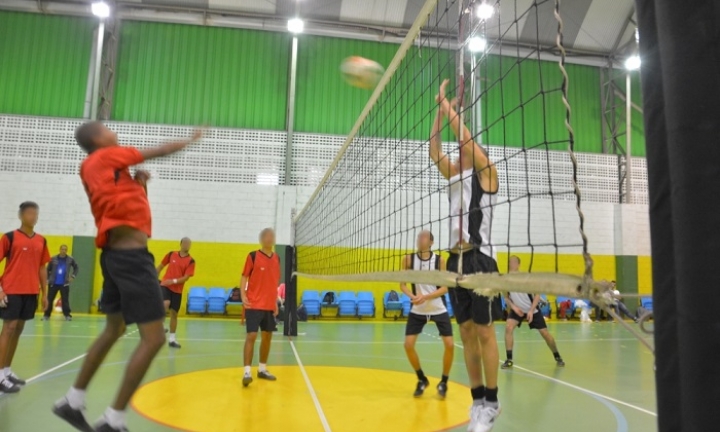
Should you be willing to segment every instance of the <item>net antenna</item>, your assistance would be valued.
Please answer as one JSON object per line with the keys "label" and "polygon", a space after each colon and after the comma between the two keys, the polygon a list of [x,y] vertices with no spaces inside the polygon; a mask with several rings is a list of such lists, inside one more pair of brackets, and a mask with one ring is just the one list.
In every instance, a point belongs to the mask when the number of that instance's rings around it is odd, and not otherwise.
{"label": "net antenna", "polygon": [[[427,0],[322,180],[294,220],[298,276],[316,280],[360,282],[417,283],[467,288],[487,297],[510,291],[584,298],[608,308],[613,304],[609,283],[593,280],[578,177],[578,162],[574,152],[575,138],[572,127],[559,0],[508,0],[489,2],[497,12],[493,18],[478,19],[474,11],[481,1],[457,0]],[[482,206],[491,206],[489,255],[529,254],[531,261],[542,252],[554,264],[528,273],[462,275],[461,267],[458,272],[401,270],[402,259],[415,251],[415,236],[423,229],[431,229],[435,236],[434,251],[441,253],[474,239],[462,229],[472,230]],[[448,208],[449,166],[463,167],[463,146],[471,142],[486,153],[497,169],[499,188],[497,202],[466,210],[463,202],[459,233],[447,228],[455,222]],[[455,79],[456,108],[460,126],[455,130],[444,123],[438,134],[449,151],[434,163],[429,156],[429,143],[439,106],[433,97],[445,78]],[[544,41],[538,32],[532,46],[520,40],[521,30],[534,20],[537,29],[541,14],[554,14],[557,24],[557,35]],[[470,37],[482,35],[487,42],[481,53],[466,57]],[[561,274],[559,261],[582,259],[582,272]],[[560,58],[552,70],[541,53],[555,47]],[[563,220],[576,211],[579,225],[557,223],[556,211],[565,211]],[[472,130],[464,128],[466,113],[472,113]],[[466,87],[474,89],[471,99],[466,99]],[[474,201],[474,192],[460,199]]]}

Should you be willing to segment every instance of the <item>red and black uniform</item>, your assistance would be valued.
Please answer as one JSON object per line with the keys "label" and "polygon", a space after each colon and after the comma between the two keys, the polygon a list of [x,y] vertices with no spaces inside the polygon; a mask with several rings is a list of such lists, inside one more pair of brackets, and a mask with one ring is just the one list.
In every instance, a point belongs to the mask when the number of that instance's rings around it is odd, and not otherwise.
{"label": "red and black uniform", "polygon": [[248,333],[254,333],[258,331],[270,332],[276,330],[274,312],[277,306],[277,289],[280,279],[280,260],[277,254],[267,255],[260,250],[248,254],[242,275],[248,278],[246,293],[249,306],[244,307]]}
{"label": "red and black uniform", "polygon": [[45,271],[44,266],[51,260],[46,240],[42,235],[34,233],[31,237],[19,229],[5,234],[0,239],[0,261],[6,260],[4,272],[0,278],[0,285],[7,296],[7,308],[0,308],[0,319],[7,320],[33,320],[38,304],[38,295],[40,291],[40,270]]}
{"label": "red and black uniform", "polygon": [[[194,276],[195,268],[195,260],[189,255],[183,256],[178,252],[173,251],[168,253],[163,259],[161,264],[168,267],[163,280],[171,280]],[[182,294],[184,287],[184,282],[161,287],[162,288],[164,301],[170,301],[170,308],[179,313],[182,301]]]}
{"label": "red and black uniform", "polygon": [[100,261],[104,280],[101,307],[105,313],[121,313],[126,323],[144,323],[164,319],[165,313],[157,272],[152,254],[146,248],[129,250],[116,250],[107,248],[108,234],[111,229],[123,226],[133,228],[151,236],[151,214],[146,192],[143,186],[132,178],[128,167],[144,162],[142,154],[136,148],[113,146],[96,150],[87,156],[80,167],[80,175],[90,202],[97,229],[96,246],[103,250]]}

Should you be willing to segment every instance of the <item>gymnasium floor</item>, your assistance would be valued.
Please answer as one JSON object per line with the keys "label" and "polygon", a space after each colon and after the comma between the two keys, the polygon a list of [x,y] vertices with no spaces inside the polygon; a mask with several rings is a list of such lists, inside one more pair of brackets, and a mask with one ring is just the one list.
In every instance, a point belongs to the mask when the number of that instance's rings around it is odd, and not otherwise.
{"label": "gymnasium floor", "polygon": [[[172,351],[163,348],[129,410],[129,427],[132,432],[147,432],[181,430],[211,432],[240,431],[336,431],[343,432],[408,431],[464,431],[470,397],[459,341],[447,400],[437,400],[434,389],[438,380],[442,347],[432,326],[419,340],[418,350],[432,385],[422,399],[411,398],[416,380],[406,360],[402,345],[404,323],[333,322],[301,322],[300,336],[291,343],[280,336],[273,342],[269,370],[278,376],[278,382],[254,382],[247,390],[241,387],[241,349],[244,333],[237,320],[205,319],[181,319],[178,333],[183,349]],[[656,430],[653,366],[653,356],[616,323],[552,323],[550,328],[568,365],[559,371],[541,337],[524,326],[516,331],[515,370],[500,372],[500,397],[504,409],[494,432],[582,431],[587,432],[643,432]],[[17,395],[0,395],[0,432],[57,432],[73,430],[54,418],[50,411],[53,401],[64,394],[77,372],[86,348],[103,324],[102,316],[85,316],[66,323],[56,316],[51,322],[29,321],[15,358],[14,372],[32,381]],[[133,327],[112,351],[89,390],[88,417],[93,422],[111,401],[126,359],[136,344],[137,333]],[[500,341],[505,326],[496,326]]]}

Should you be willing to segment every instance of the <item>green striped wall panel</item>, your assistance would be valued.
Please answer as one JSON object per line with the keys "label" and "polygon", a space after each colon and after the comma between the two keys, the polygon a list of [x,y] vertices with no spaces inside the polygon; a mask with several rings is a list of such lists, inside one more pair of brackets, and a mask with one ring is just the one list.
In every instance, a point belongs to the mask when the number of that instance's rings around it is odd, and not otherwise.
{"label": "green striped wall panel", "polygon": [[122,26],[113,118],[122,121],[187,125],[202,124],[221,127],[280,130],[285,128],[290,38],[289,34],[236,29],[143,22],[124,22]]}
{"label": "green striped wall panel", "polygon": [[68,117],[82,117],[86,92],[90,57],[93,40],[93,31],[96,21],[88,18],[71,17],[0,11],[0,113],[11,114]]}

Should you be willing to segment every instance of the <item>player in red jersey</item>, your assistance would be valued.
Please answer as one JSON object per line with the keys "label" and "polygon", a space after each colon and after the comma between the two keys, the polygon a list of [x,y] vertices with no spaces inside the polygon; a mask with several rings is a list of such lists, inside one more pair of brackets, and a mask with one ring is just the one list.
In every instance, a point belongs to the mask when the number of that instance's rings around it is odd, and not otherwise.
{"label": "player in red jersey", "polygon": [[0,318],[3,322],[0,340],[0,393],[17,393],[26,382],[15,375],[11,370],[11,364],[26,321],[33,319],[38,305],[38,294],[41,294],[43,309],[47,309],[47,279],[46,266],[50,259],[46,238],[33,231],[38,219],[39,207],[36,203],[27,201],[20,204],[19,214],[21,228],[4,234],[0,240],[0,261],[6,260],[4,272],[0,278]]}
{"label": "player in red jersey", "polygon": [[182,348],[176,339],[177,319],[182,303],[182,295],[185,282],[194,276],[195,268],[195,261],[190,254],[191,240],[185,236],[180,243],[180,251],[170,251],[163,259],[157,270],[159,275],[166,266],[167,268],[166,272],[161,281],[164,300],[165,309],[170,311],[169,346],[172,348]]}
{"label": "player in red jersey", "polygon": [[[77,128],[75,135],[77,142],[88,155],[81,165],[80,175],[90,202],[97,229],[96,246],[102,250],[100,262],[104,280],[101,305],[106,314],[106,327],[90,348],[77,379],[66,395],[54,405],[53,412],[80,431],[113,432],[126,431],[125,411],[130,399],[142,380],[152,361],[165,342],[163,323],[165,311],[154,258],[147,248],[148,239],[151,235],[151,214],[146,189],[149,173],[140,170],[132,177],[129,168],[145,161],[178,152],[201,137],[201,132],[197,130],[191,139],[168,143],[153,148],[141,149],[118,146],[117,135],[98,122],[88,122]],[[137,323],[141,341],[129,361],[116,399],[93,428],[85,421],[84,412],[86,389],[108,352],[125,331],[127,324]]]}
{"label": "player in red jersey", "polygon": [[255,343],[259,329],[261,333],[260,358],[257,378],[275,381],[276,377],[268,372],[266,364],[269,356],[272,334],[276,329],[276,322],[275,318],[278,314],[277,295],[277,290],[280,280],[280,259],[274,251],[275,241],[275,232],[270,228],[265,228],[260,235],[261,249],[250,253],[246,260],[240,284],[240,289],[245,312],[247,335],[244,347],[244,369],[243,386],[247,387],[252,382],[251,367]]}

